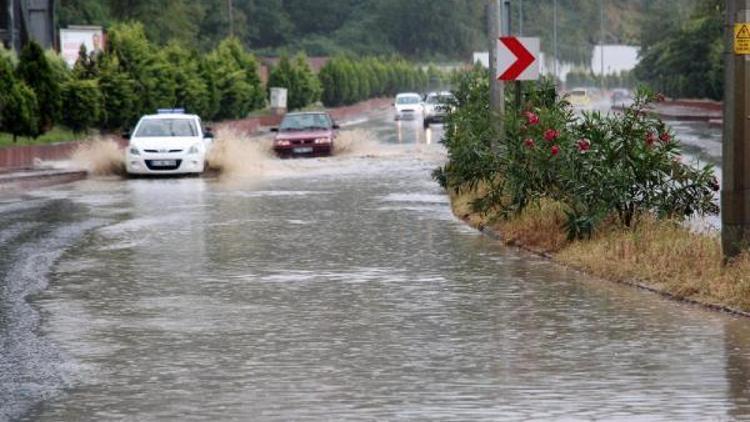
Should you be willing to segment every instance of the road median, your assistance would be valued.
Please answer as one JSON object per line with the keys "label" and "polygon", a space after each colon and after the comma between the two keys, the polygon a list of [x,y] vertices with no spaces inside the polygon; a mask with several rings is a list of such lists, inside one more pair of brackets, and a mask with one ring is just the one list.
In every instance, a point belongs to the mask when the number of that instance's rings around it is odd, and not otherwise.
{"label": "road median", "polygon": [[645,289],[675,299],[745,316],[750,312],[750,252],[725,264],[718,234],[713,231],[699,232],[690,228],[691,222],[711,218],[720,212],[715,196],[720,187],[712,165],[685,162],[681,144],[670,126],[650,111],[662,107],[662,97],[647,90],[639,91],[632,105],[622,113],[603,114],[591,113],[573,119],[569,104],[559,98],[549,82],[528,88],[523,108],[505,110],[502,132],[492,123],[486,76],[478,71],[461,76],[456,94],[460,105],[448,119],[444,140],[449,156],[448,162],[432,174],[449,193],[454,213],[463,220],[509,245],[520,247],[596,277]]}

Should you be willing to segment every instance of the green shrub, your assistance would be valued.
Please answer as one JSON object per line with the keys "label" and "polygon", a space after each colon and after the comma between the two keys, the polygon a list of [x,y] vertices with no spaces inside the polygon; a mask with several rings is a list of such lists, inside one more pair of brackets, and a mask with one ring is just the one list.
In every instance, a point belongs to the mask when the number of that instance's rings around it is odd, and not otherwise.
{"label": "green shrub", "polygon": [[78,80],[74,79],[65,83],[62,88],[63,117],[62,122],[76,134],[85,133],[88,129],[93,127],[100,121],[103,105],[103,99],[98,84],[96,80]]}
{"label": "green shrub", "polygon": [[38,115],[36,119],[38,126],[36,133],[41,134],[51,129],[60,116],[61,104],[60,88],[63,81],[56,78],[57,74],[48,60],[43,49],[35,42],[31,40],[21,51],[16,72],[19,78],[23,81],[33,90],[38,102]]}
{"label": "green shrub", "polygon": [[476,70],[457,81],[457,110],[449,116],[444,142],[449,152],[449,163],[435,173],[436,178],[450,189],[472,188],[482,181],[488,186],[489,194],[475,204],[484,211],[499,210],[506,216],[517,214],[540,199],[551,199],[564,204],[568,217],[566,228],[570,238],[588,237],[604,219],[615,218],[624,226],[632,228],[643,215],[674,218],[719,212],[713,196],[718,187],[711,166],[698,167],[682,162],[679,145],[670,129],[659,119],[645,110],[657,96],[645,91],[639,92],[634,105],[622,114],[584,113],[583,117],[575,116],[569,104],[555,99],[550,93],[552,88],[545,84],[527,89],[523,110],[509,110],[504,115],[504,136],[496,136],[490,123],[488,78],[485,71]]}
{"label": "green shrub", "polygon": [[39,127],[37,118],[38,112],[38,106],[36,97],[32,89],[23,82],[17,79],[14,74],[12,65],[9,59],[0,57],[0,131],[11,133],[15,142],[18,136],[35,137],[39,135]]}

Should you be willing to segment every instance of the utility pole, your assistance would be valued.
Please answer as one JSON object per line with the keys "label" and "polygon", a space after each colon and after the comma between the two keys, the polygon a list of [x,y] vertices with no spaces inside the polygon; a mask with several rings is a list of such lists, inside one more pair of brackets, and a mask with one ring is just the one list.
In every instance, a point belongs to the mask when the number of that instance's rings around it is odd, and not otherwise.
{"label": "utility pole", "polygon": [[[750,246],[750,48],[740,40],[750,26],[750,0],[726,0],[725,55],[724,128],[723,139],[721,210],[722,226],[722,247],[725,259],[735,257]],[[735,26],[748,23],[748,27],[743,28]]]}
{"label": "utility pole", "polygon": [[228,9],[229,30],[229,33],[232,38],[234,35],[234,30],[233,9],[233,0],[227,0],[228,4],[227,3]]}
{"label": "utility pole", "polygon": [[524,17],[523,0],[519,0],[519,36],[523,37],[523,27]]}
{"label": "utility pole", "polygon": [[[501,5],[501,0],[488,0],[488,6],[487,11],[489,32],[488,36],[489,40],[490,70],[489,74],[491,91],[491,107],[493,111],[493,119],[495,119],[495,125],[499,130],[502,126],[502,117],[504,114],[504,86],[503,82],[497,79],[497,51],[499,39],[501,32],[501,19],[500,15]],[[502,131],[497,132],[502,134]]]}
{"label": "utility pole", "polygon": [[554,8],[553,15],[554,13],[553,32],[554,58],[554,82],[557,86],[558,70],[558,0],[554,0]]}

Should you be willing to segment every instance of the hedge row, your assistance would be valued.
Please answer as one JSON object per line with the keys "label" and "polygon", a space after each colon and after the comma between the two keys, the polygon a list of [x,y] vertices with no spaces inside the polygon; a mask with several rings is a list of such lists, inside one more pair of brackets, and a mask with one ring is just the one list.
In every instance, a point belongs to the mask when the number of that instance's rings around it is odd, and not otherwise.
{"label": "hedge row", "polygon": [[388,58],[384,59],[373,57],[361,59],[354,59],[343,55],[332,59],[324,66],[319,75],[323,90],[322,102],[328,107],[350,104],[373,97],[391,96],[403,91],[424,91],[431,88],[436,89],[442,87],[444,82],[443,74],[431,65],[426,71],[398,58]]}
{"label": "hedge row", "polygon": [[[107,51],[90,55],[83,47],[73,70],[69,69],[58,55],[46,53],[34,42],[25,47],[17,60],[8,54],[0,54],[0,130],[18,136],[37,137],[61,122],[79,134],[93,127],[114,131],[133,125],[141,115],[153,113],[157,108],[183,108],[209,121],[244,118],[252,111],[266,106],[267,89],[262,86],[258,72],[258,63],[236,38],[225,39],[210,54],[203,55],[174,42],[160,48],[147,40],[143,25],[136,23],[115,25],[109,29]],[[287,88],[289,109],[298,109],[322,100],[327,107],[349,104],[373,97],[391,95],[404,90],[423,90],[430,86],[442,86],[442,74],[434,66],[425,71],[397,58],[370,58],[356,59],[342,56],[331,59],[318,76],[313,73],[303,55],[292,58],[283,57],[269,76],[269,86]]]}

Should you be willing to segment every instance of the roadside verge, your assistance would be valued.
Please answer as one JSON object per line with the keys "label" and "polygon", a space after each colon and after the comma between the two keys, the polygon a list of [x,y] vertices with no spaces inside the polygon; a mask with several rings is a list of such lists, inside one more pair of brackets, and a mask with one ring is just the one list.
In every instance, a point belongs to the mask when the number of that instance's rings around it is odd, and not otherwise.
{"label": "roadside verge", "polygon": [[566,217],[557,203],[545,202],[530,207],[520,215],[506,220],[493,218],[474,211],[471,204],[479,195],[475,192],[464,192],[460,194],[449,192],[453,213],[460,219],[484,234],[509,246],[524,250],[566,267],[599,279],[641,289],[680,302],[739,316],[750,317],[750,260],[746,255],[727,265],[723,265],[719,239],[713,235],[692,232],[678,223],[649,220],[642,222],[637,230],[606,229],[587,240],[568,241],[562,226]]}

